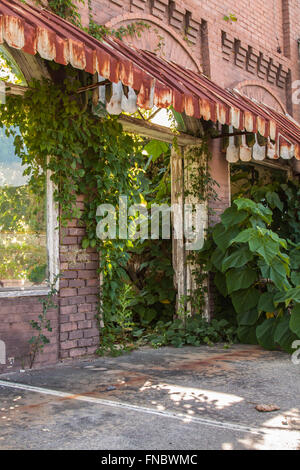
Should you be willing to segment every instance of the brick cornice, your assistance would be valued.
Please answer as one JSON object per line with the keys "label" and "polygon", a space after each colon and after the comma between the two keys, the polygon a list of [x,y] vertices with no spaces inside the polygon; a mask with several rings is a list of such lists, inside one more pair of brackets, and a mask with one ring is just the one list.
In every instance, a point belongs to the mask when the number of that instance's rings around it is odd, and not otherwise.
{"label": "brick cornice", "polygon": [[[267,48],[255,41],[254,45],[251,40],[251,36],[249,33],[249,40],[247,40],[247,46],[245,43],[245,36],[246,32],[243,30],[243,37],[241,41],[239,32],[235,26],[228,25],[224,20],[221,24],[221,30],[225,33],[228,38],[234,38],[240,41],[242,45],[248,48],[249,47],[253,48],[254,50],[258,50],[262,52],[265,56],[271,57],[274,61],[278,61],[286,67],[289,68],[293,65],[291,59],[287,57],[282,53],[281,54],[274,50],[271,51],[269,48]],[[204,13],[203,15],[203,19],[206,19]],[[207,19],[208,23],[210,24],[210,19]]]}

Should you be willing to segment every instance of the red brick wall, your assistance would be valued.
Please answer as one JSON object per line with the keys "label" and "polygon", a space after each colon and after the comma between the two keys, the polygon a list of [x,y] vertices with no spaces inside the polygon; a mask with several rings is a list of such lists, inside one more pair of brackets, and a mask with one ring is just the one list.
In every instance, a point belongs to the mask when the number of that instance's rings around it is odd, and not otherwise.
{"label": "red brick wall", "polygon": [[[50,344],[45,346],[44,350],[36,359],[33,367],[39,367],[48,364],[52,364],[61,359],[72,358],[94,354],[99,344],[99,330],[96,317],[98,309],[99,279],[98,268],[98,254],[92,249],[83,250],[80,245],[85,232],[79,220],[69,221],[68,227],[60,227],[60,271],[62,275],[59,284],[58,308],[50,310],[47,315],[52,327],[52,332],[45,331],[45,335],[50,339]],[[24,297],[16,298],[0,298],[0,340],[4,341],[6,345],[7,365],[0,365],[0,373],[6,371],[29,366],[29,339],[36,334],[30,324],[30,320],[35,320],[42,311],[42,306],[37,297]],[[83,210],[83,198],[79,196],[77,204],[79,208]],[[9,363],[8,358],[14,358],[13,365]]]}
{"label": "red brick wall", "polygon": [[[191,57],[200,57],[204,71],[222,86],[231,87],[244,80],[257,80],[261,83],[267,83],[284,103],[288,105],[289,84],[288,73],[293,81],[299,78],[298,49],[297,42],[300,30],[300,3],[296,0],[239,0],[225,0],[221,3],[217,0],[178,0],[172,1],[162,0],[91,0],[92,10],[94,20],[100,23],[105,24],[113,22],[115,27],[127,22],[128,15],[136,15],[134,21],[141,19],[149,20],[149,14],[164,27],[170,27],[179,37],[188,39]],[[237,17],[237,22],[226,22],[223,18],[231,13]],[[175,56],[179,63],[183,60],[184,55],[183,50]],[[80,6],[82,13],[87,17],[88,6],[86,1],[86,6]],[[291,110],[299,120],[300,114],[297,106]],[[139,41],[142,48],[144,38],[140,38]],[[166,57],[172,44],[168,44]],[[189,25],[186,32],[185,25]],[[146,31],[145,35],[151,34]]]}
{"label": "red brick wall", "polygon": [[[97,252],[91,248],[84,250],[81,247],[82,240],[85,234],[85,230],[77,219],[69,222],[67,227],[61,229],[60,255],[60,268],[62,275],[60,282],[60,332],[59,336],[60,350],[60,359],[82,356],[95,353],[96,349],[99,344],[99,331],[96,318],[98,306],[99,282],[98,265],[99,265]],[[77,206],[83,210],[83,198],[79,196]]]}
{"label": "red brick wall", "polygon": [[[0,372],[8,371],[13,369],[27,367],[29,366],[29,340],[38,333],[30,325],[30,320],[37,320],[38,315],[42,313],[42,304],[38,301],[38,297],[23,297],[19,298],[0,298],[0,340],[4,341],[6,346],[6,365],[0,365]],[[50,344],[46,345],[43,353],[38,355],[33,367],[38,367],[43,365],[56,363],[59,357],[58,348],[58,337],[59,333],[58,314],[58,309],[53,309],[48,312],[47,318],[51,321],[52,332],[45,332],[46,336],[50,339]],[[12,358],[13,362],[9,363],[9,358]]]}

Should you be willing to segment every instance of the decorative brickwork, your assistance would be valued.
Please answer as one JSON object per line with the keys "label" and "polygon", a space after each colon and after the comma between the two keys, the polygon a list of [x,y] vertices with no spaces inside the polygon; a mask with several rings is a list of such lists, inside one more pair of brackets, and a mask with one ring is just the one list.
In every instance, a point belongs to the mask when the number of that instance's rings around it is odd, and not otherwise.
{"label": "decorative brickwork", "polygon": [[170,4],[170,10],[169,22],[171,26],[180,31],[184,31],[185,29],[185,14],[186,10],[175,2],[171,1]]}
{"label": "decorative brickwork", "polygon": [[139,35],[125,37],[123,40],[136,47],[153,52],[171,61],[176,62],[190,70],[201,71],[200,62],[201,54],[201,50],[199,46],[200,40],[200,24],[199,27],[198,48],[193,47],[188,41],[184,40],[184,36],[179,34],[178,32],[153,15],[140,15],[135,13],[118,16],[106,24],[107,27],[116,29],[120,27],[136,21],[143,20],[149,24],[151,28],[143,30]]}
{"label": "decorative brickwork", "polygon": [[282,101],[275,95],[271,87],[266,83],[262,83],[258,81],[251,80],[247,80],[238,84],[236,87],[239,90],[248,97],[253,98],[257,101],[264,103],[278,111],[286,114],[286,108]]}
{"label": "decorative brickwork", "polygon": [[186,36],[189,42],[194,45],[199,43],[200,31],[201,24],[197,21],[196,21],[192,18],[192,14],[189,12],[187,12],[186,17]]}
{"label": "decorative brickwork", "polygon": [[144,11],[145,8],[147,3],[147,0],[131,0],[130,6],[130,10],[131,12],[140,11]]}
{"label": "decorative brickwork", "polygon": [[278,87],[283,88],[286,86],[287,79],[289,72],[288,68],[277,60],[267,56],[253,47],[244,44],[238,39],[234,38],[222,30],[221,35],[223,59],[229,62],[233,62],[238,67],[245,70],[270,83]]}
{"label": "decorative brickwork", "polygon": [[163,20],[166,16],[168,9],[169,0],[153,0],[151,11],[151,14],[161,20]]}
{"label": "decorative brickwork", "polygon": [[258,63],[260,55],[260,53],[254,48],[249,46],[248,51],[247,59],[246,64],[246,70],[251,73],[255,75],[257,74],[258,68]]}
{"label": "decorative brickwork", "polygon": [[118,5],[116,6],[122,7],[123,5],[123,0],[111,0],[113,4]]}

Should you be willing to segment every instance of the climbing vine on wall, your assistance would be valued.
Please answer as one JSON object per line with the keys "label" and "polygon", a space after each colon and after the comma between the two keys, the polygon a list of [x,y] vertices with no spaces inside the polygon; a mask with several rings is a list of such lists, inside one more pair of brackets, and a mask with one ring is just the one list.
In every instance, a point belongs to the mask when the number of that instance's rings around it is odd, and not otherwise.
{"label": "climbing vine on wall", "polygon": [[[26,172],[30,178],[32,190],[40,191],[40,182],[44,177],[47,170],[51,171],[51,178],[55,185],[54,197],[60,208],[61,223],[66,224],[69,219],[79,218],[86,229],[86,236],[83,241],[83,248],[96,248],[100,254],[99,272],[102,276],[101,302],[99,306],[99,318],[102,322],[100,353],[107,350],[118,353],[115,342],[123,342],[123,346],[135,340],[150,341],[155,345],[166,344],[171,340],[173,345],[196,344],[206,338],[208,342],[220,336],[216,332],[221,326],[210,327],[198,317],[198,332],[196,336],[187,332],[188,325],[173,326],[174,304],[173,273],[171,261],[171,243],[164,240],[138,242],[134,243],[130,240],[100,240],[95,232],[100,218],[96,215],[98,206],[104,203],[113,205],[118,211],[119,195],[128,195],[128,204],[145,202],[149,208],[153,202],[168,202],[170,195],[170,149],[168,145],[145,145],[141,138],[125,134],[116,117],[106,116],[100,119],[91,113],[91,96],[84,97],[76,92],[88,78],[72,68],[51,65],[57,77],[56,83],[47,80],[33,81],[24,96],[9,96],[5,107],[0,107],[0,121],[8,133],[14,134],[14,128],[18,128],[14,141],[17,154],[27,166]],[[80,211],[76,204],[78,193],[85,196],[84,212]],[[200,170],[199,177],[202,183],[208,183],[206,171]],[[205,184],[203,199],[209,186]],[[148,158],[143,154],[148,147]],[[195,329],[194,323],[190,328]]]}
{"label": "climbing vine on wall", "polygon": [[[102,120],[92,115],[86,108],[84,101],[75,92],[82,83],[78,79],[79,74],[70,68],[66,68],[62,70],[65,77],[56,84],[46,80],[32,82],[24,97],[12,96],[8,97],[6,106],[0,107],[0,118],[1,126],[5,126],[8,133],[14,133],[14,128],[18,127],[20,131],[15,137],[15,146],[17,154],[27,166],[26,172],[31,178],[31,186],[39,191],[39,181],[44,178],[46,169],[52,172],[51,178],[56,186],[54,197],[60,206],[61,220],[64,225],[70,218],[80,218],[86,227],[87,233],[85,245],[101,249],[101,268],[107,278],[114,276],[115,283],[122,277],[123,268],[127,261],[128,256],[124,249],[126,242],[121,240],[115,243],[102,242],[96,238],[96,211],[98,204],[109,203],[118,208],[119,194],[126,194],[130,200],[139,202],[138,181],[139,168],[137,163],[141,157],[141,144],[139,140],[124,133],[116,118],[108,116]],[[82,215],[76,204],[77,193],[86,195],[85,209]],[[103,296],[110,296],[112,292],[104,288]]]}
{"label": "climbing vine on wall", "polygon": [[[135,34],[139,36],[143,30],[151,28],[149,24],[143,21],[137,21],[120,27],[115,29],[113,28],[109,28],[94,21],[92,10],[91,0],[78,0],[77,4],[72,0],[48,0],[46,7],[59,16],[69,21],[78,27],[84,30],[97,39],[101,41],[103,40],[105,36],[113,36],[122,40],[123,37],[128,35],[131,36]],[[89,23],[88,27],[83,27],[79,10],[80,4],[85,4],[85,1],[88,5],[89,15]],[[43,0],[36,0],[36,3],[45,7]]]}
{"label": "climbing vine on wall", "polygon": [[[6,127],[6,132],[14,135],[16,152],[26,166],[26,174],[30,176],[32,190],[39,191],[41,181],[49,169],[55,187],[54,198],[60,207],[61,224],[66,224],[69,219],[78,218],[86,228],[86,236],[83,241],[83,248],[96,248],[100,254],[99,270],[103,278],[99,318],[104,324],[102,331],[101,352],[107,349],[113,350],[117,338],[128,342],[127,331],[131,332],[131,338],[146,337],[155,344],[199,344],[205,337],[207,342],[222,337],[222,325],[210,326],[199,317],[193,324],[186,323],[173,325],[174,301],[170,244],[159,241],[155,243],[146,242],[134,244],[127,240],[99,240],[96,233],[97,221],[97,207],[102,203],[110,204],[118,209],[120,195],[126,194],[129,203],[140,203],[144,199],[149,206],[155,201],[162,201],[170,197],[170,182],[169,147],[163,149],[157,157],[156,165],[150,168],[143,153],[144,143],[141,139],[124,133],[116,117],[107,115],[100,119],[91,113],[91,92],[77,93],[78,89],[91,83],[92,77],[84,73],[52,63],[46,63],[53,80],[31,81],[24,97],[9,96],[5,107],[0,107],[0,125]],[[53,1],[48,4],[59,15],[71,19],[73,23],[81,27],[76,5],[69,1]],[[198,178],[194,185],[198,195],[202,194],[203,200],[209,196],[209,176],[203,166],[199,171]],[[96,25],[90,16],[90,29],[99,40],[110,32]],[[76,203],[78,193],[85,196],[84,211],[79,210]],[[119,34],[139,33],[139,25],[122,30]],[[129,263],[138,264],[138,272],[133,273]],[[147,330],[148,326],[156,321],[153,334]],[[19,127],[20,133],[14,134],[14,127]],[[205,151],[201,147],[199,155]],[[156,341],[157,334],[161,340]],[[141,262],[135,263],[139,257]]]}
{"label": "climbing vine on wall", "polygon": [[[81,19],[80,15],[78,11],[78,7],[73,0],[48,0],[48,7],[59,16],[66,19],[71,22],[77,26],[81,26]],[[84,0],[78,0],[78,3],[84,4]],[[40,0],[37,0],[37,3],[41,4],[44,3]]]}

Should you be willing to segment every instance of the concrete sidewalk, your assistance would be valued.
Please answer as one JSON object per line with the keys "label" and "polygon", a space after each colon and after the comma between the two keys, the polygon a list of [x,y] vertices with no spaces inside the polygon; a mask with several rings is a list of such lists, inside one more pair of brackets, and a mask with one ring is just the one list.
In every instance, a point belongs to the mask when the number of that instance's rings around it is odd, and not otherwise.
{"label": "concrete sidewalk", "polygon": [[[103,449],[116,450],[147,449],[151,450],[228,449],[300,449],[300,366],[293,364],[287,354],[279,352],[269,352],[253,346],[235,345],[228,349],[220,345],[213,347],[186,347],[181,349],[165,348],[156,350],[145,348],[117,358],[103,358],[62,364],[46,369],[0,375],[0,449]],[[254,408],[258,404],[276,404],[281,410],[269,413],[260,413]]]}

